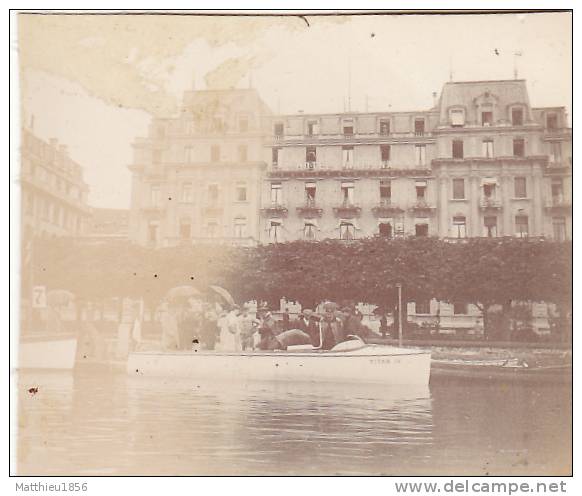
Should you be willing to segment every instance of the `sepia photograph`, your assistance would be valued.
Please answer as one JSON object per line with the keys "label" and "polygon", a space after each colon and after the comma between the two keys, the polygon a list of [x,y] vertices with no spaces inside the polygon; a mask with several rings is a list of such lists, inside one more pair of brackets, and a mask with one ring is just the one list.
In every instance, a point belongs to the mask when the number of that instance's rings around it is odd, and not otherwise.
{"label": "sepia photograph", "polygon": [[16,67],[11,147],[10,182],[13,262],[18,279],[10,325],[10,382],[14,402],[11,423],[10,474],[18,477],[169,476],[539,476],[573,476],[572,82],[573,11],[144,11],[14,10],[10,55]]}

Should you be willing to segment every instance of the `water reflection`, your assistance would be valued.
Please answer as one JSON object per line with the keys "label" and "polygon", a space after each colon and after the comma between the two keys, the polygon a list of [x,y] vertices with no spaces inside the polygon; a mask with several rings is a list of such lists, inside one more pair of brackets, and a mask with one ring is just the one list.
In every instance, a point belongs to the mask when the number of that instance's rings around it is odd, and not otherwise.
{"label": "water reflection", "polygon": [[[433,384],[430,388],[390,387],[299,383],[250,383],[237,385],[129,377],[121,373],[97,370],[63,374],[21,374],[19,381],[20,399],[19,474],[153,474],[176,475],[215,474],[384,474],[394,475],[453,473],[533,473],[566,468],[567,453],[556,459],[556,446],[563,451],[568,433],[568,392],[548,391],[554,397],[550,406],[543,396],[547,393],[522,387],[504,390],[473,384]],[[527,465],[515,461],[527,450]],[[33,395],[26,391],[37,383],[40,391]],[[548,414],[561,421],[560,426],[548,421]],[[533,453],[541,440],[543,453]],[[544,454],[553,456],[553,466]]]}

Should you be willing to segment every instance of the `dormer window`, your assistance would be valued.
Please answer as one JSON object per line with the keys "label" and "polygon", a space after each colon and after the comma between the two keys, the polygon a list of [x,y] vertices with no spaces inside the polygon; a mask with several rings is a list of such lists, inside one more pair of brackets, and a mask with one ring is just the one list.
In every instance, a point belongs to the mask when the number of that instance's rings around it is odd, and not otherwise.
{"label": "dormer window", "polygon": [[550,130],[557,130],[558,128],[558,118],[557,114],[553,113],[552,114],[548,114],[546,117],[546,121],[547,129]]}
{"label": "dormer window", "polygon": [[515,126],[522,126],[524,121],[523,116],[523,109],[519,108],[513,108],[511,112],[512,125]]}
{"label": "dormer window", "polygon": [[284,136],[284,127],[283,123],[279,122],[274,124],[274,134],[276,137],[280,137]]}
{"label": "dormer window", "polygon": [[386,136],[390,134],[390,123],[389,119],[380,119],[380,135]]}
{"label": "dormer window", "polygon": [[463,109],[454,109],[450,110],[450,122],[452,127],[463,127],[465,123],[465,113]]}
{"label": "dormer window", "polygon": [[307,134],[310,136],[318,135],[319,133],[319,125],[317,121],[312,121],[307,123]]}
{"label": "dormer window", "polygon": [[493,112],[489,111],[482,111],[481,116],[482,126],[489,126],[493,125]]}

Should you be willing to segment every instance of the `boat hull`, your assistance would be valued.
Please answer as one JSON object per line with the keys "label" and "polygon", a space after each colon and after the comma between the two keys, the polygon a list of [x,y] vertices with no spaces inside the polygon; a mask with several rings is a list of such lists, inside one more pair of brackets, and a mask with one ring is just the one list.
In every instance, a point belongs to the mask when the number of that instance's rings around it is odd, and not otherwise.
{"label": "boat hull", "polygon": [[344,352],[264,352],[219,353],[195,351],[179,352],[136,352],[129,355],[127,369],[128,373],[137,376],[153,376],[186,377],[194,379],[222,379],[231,381],[242,380],[325,381],[361,382],[400,385],[428,385],[430,374],[430,352],[371,345],[359,350]]}
{"label": "boat hull", "polygon": [[77,338],[65,337],[67,338],[50,338],[30,339],[22,340],[19,344],[19,352],[18,369],[71,369],[75,366],[77,347]]}

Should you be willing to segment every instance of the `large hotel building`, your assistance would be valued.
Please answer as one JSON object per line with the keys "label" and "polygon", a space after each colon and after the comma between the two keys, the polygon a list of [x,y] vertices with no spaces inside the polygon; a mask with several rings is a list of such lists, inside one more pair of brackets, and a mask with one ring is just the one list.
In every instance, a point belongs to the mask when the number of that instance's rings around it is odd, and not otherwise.
{"label": "large hotel building", "polygon": [[525,80],[447,82],[433,108],[423,111],[274,115],[253,89],[185,92],[180,116],[152,121],[148,136],[135,141],[129,238],[140,244],[153,247],[205,242],[221,242],[248,245],[296,240],[349,239],[373,236],[436,236],[444,238],[492,236],[541,236],[562,241],[571,237],[572,213],[572,138],[564,107],[531,107]]}

